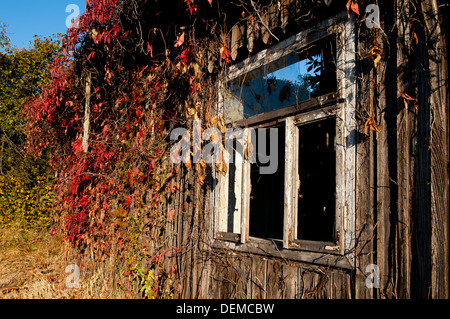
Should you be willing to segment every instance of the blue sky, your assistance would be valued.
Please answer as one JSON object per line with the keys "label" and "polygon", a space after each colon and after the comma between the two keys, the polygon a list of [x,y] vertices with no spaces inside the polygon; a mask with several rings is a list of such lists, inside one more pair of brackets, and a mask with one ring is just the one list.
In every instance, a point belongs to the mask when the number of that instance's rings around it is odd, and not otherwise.
{"label": "blue sky", "polygon": [[75,12],[65,12],[68,5],[73,4],[78,6],[81,14],[85,11],[85,6],[86,0],[0,0],[0,22],[4,22],[9,25],[6,29],[8,37],[10,38],[12,46],[23,47],[28,47],[35,34],[43,37],[47,37],[57,33],[66,33],[66,19]]}

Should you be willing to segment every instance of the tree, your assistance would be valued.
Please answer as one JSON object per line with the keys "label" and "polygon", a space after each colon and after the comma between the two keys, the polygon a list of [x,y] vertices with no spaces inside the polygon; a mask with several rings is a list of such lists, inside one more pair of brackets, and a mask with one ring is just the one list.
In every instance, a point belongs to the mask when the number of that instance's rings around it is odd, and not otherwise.
{"label": "tree", "polygon": [[39,212],[35,211],[38,216],[45,207],[40,204],[42,196],[49,197],[43,190],[48,186],[46,182],[49,176],[45,173],[48,166],[45,156],[35,158],[25,153],[22,146],[25,140],[24,128],[26,123],[22,116],[22,110],[27,100],[40,94],[40,88],[48,81],[53,63],[60,50],[59,40],[54,38],[41,38],[36,36],[29,48],[12,48],[6,32],[6,23],[0,23],[0,153],[0,218],[9,219],[18,215],[18,210],[23,209],[23,216],[33,211],[33,207],[40,207]]}
{"label": "tree", "polygon": [[0,21],[0,49],[5,47],[9,47],[10,43],[9,39],[6,34],[6,28],[7,24],[5,23],[1,23]]}

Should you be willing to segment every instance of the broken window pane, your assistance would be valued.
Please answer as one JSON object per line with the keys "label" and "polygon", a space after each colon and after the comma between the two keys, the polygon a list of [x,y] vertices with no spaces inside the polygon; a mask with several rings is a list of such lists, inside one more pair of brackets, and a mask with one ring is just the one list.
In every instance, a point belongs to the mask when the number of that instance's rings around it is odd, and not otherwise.
{"label": "broken window pane", "polygon": [[336,147],[335,142],[336,128],[336,118],[331,118],[299,126],[299,164],[298,162],[300,183],[298,205],[298,239],[322,241],[335,242],[335,202],[336,180]]}

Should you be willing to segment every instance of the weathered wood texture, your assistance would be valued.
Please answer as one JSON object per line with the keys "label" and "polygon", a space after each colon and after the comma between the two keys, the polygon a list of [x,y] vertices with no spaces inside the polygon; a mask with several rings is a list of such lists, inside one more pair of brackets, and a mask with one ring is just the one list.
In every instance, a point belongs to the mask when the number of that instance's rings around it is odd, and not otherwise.
{"label": "weathered wood texture", "polygon": [[[165,231],[166,246],[180,248],[175,256],[178,273],[174,297],[189,298],[448,298],[449,280],[449,202],[449,115],[448,70],[446,45],[448,29],[442,30],[438,19],[439,8],[436,1],[387,1],[378,1],[381,12],[381,28],[368,29],[363,19],[357,22],[357,71],[356,119],[359,125],[353,133],[356,144],[355,240],[355,265],[316,262],[311,253],[296,252],[263,254],[256,249],[233,249],[214,244],[214,227],[211,193],[217,183],[209,172],[204,185],[199,185],[197,171],[180,166],[179,173],[180,192],[170,200],[170,207],[177,212],[168,222]],[[267,27],[282,39],[283,31],[293,27],[284,15],[302,15],[301,1],[282,1],[283,5],[290,4],[294,9],[288,11],[272,7],[263,12],[265,28],[260,28],[263,38],[271,36]],[[239,59],[239,49],[245,44],[251,52],[258,38],[248,26],[234,27],[231,35],[233,58]],[[380,272],[380,287],[368,289],[366,266],[376,263]],[[371,129],[365,134],[365,122],[372,114],[380,128],[376,131]],[[375,61],[370,52],[375,46],[381,49],[381,59]],[[274,42],[263,40],[268,45]],[[294,258],[298,253],[301,258]]]}
{"label": "weathered wood texture", "polygon": [[211,246],[212,231],[211,214],[208,185],[200,185],[197,180],[197,174],[195,170],[189,170],[180,165],[179,172],[180,191],[170,202],[170,208],[178,206],[177,212],[167,224],[165,236],[168,246],[181,248],[175,257],[179,273],[175,286],[179,289],[173,297],[186,298],[237,298],[241,299],[282,298],[290,299],[299,298],[351,298],[351,271],[332,267],[319,267],[293,261],[279,257],[275,258],[253,253],[241,252]]}
{"label": "weathered wood texture", "polygon": [[[448,143],[449,135],[448,118],[449,114],[448,97],[448,79],[446,49],[443,45],[445,43],[439,22],[437,1],[428,0],[420,2],[421,19],[424,23],[424,38],[420,45],[426,47],[422,61],[420,74],[428,80],[425,86],[419,88],[418,94],[423,100],[424,104],[419,104],[419,107],[429,108],[429,122],[426,128],[428,130],[429,144],[428,152],[430,163],[431,226],[431,289],[429,298],[449,298],[449,233],[449,170],[449,147]],[[428,68],[424,68],[426,62]]]}
{"label": "weathered wood texture", "polygon": [[[359,133],[356,154],[356,189],[360,190],[356,193],[356,214],[357,221],[356,234],[358,234],[358,239],[356,247],[355,292],[355,297],[367,299],[373,298],[373,290],[367,288],[365,284],[366,277],[365,266],[375,263],[374,248],[375,250],[374,235],[375,222],[374,209],[375,191],[374,187],[375,177],[375,162],[374,135],[366,136]],[[375,84],[373,80],[374,72],[367,56],[360,60],[357,66],[357,74],[361,74],[357,83],[357,95],[362,98],[356,99],[357,103],[356,107],[362,116],[370,114],[374,114]],[[372,31],[366,28],[361,28],[358,37],[358,51],[363,52],[369,52],[373,45],[373,38]],[[360,125],[358,132],[362,132],[365,129]]]}

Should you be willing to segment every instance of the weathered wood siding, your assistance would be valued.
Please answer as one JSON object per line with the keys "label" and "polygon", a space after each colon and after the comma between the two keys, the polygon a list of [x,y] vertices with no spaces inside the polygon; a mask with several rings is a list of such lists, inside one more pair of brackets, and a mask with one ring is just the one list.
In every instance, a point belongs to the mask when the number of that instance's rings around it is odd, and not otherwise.
{"label": "weathered wood siding", "polygon": [[[356,169],[355,264],[353,269],[299,262],[284,258],[214,247],[211,190],[217,184],[208,172],[203,185],[199,184],[196,170],[179,166],[180,192],[170,200],[169,208],[175,208],[176,214],[167,223],[165,238],[167,246],[181,248],[176,256],[178,272],[176,297],[183,298],[424,298],[449,298],[448,198],[449,186],[449,134],[448,71],[445,34],[437,23],[438,10],[436,1],[396,1],[378,1],[382,16],[381,29],[368,29],[362,19],[357,24],[357,117],[359,125],[356,134]],[[254,32],[253,26],[241,24],[233,27],[230,36],[233,59],[238,59],[244,47],[246,56],[254,50],[258,39],[268,44],[269,30],[281,38],[288,27],[293,33],[301,31],[301,20],[295,19],[304,13],[301,8],[302,1],[281,1],[282,9],[270,8],[263,14],[264,25],[260,32]],[[375,263],[380,269],[380,288],[367,289],[365,282],[367,275],[366,266]],[[372,114],[380,127],[379,132],[364,133],[364,122]],[[375,66],[368,53],[376,44],[381,50],[381,59]],[[405,105],[404,93],[418,100]],[[412,13],[418,22],[413,30],[410,25]]]}

